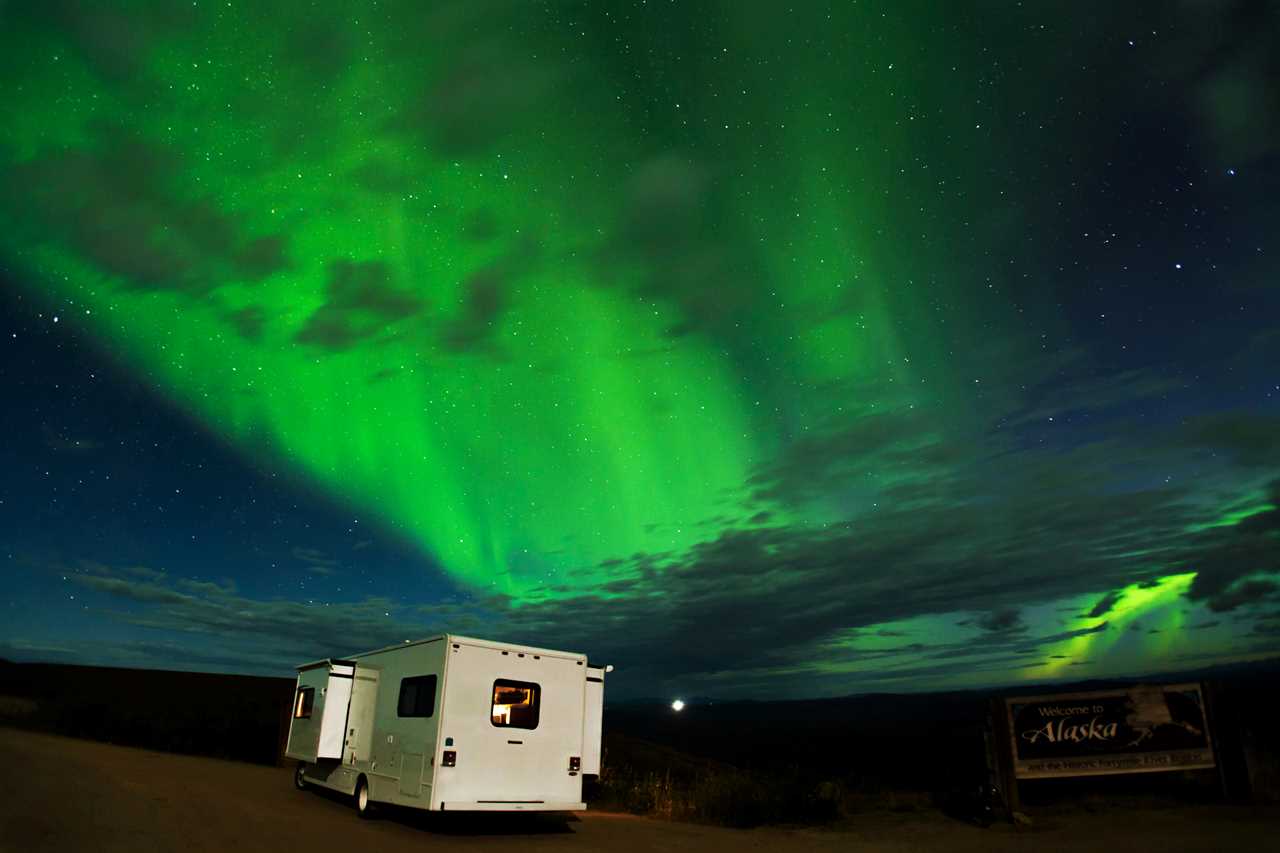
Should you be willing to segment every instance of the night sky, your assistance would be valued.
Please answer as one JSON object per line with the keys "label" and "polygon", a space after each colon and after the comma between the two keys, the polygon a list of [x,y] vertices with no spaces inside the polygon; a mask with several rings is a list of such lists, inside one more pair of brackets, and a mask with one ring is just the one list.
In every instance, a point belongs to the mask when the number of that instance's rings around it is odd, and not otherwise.
{"label": "night sky", "polygon": [[1169,671],[1280,655],[1280,5],[1267,2],[1058,3],[758,2],[95,2],[11,0],[0,4],[0,560],[0,657],[29,660],[288,675],[295,663],[448,631],[570,649],[617,666],[610,695],[775,698],[982,686]]}

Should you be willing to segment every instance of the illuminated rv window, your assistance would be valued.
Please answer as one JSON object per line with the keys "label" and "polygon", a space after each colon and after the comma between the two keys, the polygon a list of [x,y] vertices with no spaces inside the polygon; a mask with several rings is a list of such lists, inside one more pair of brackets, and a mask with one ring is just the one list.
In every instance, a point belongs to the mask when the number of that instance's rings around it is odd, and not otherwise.
{"label": "illuminated rv window", "polygon": [[540,689],[539,684],[502,679],[494,681],[492,696],[491,721],[494,726],[528,729],[536,729],[539,721]]}
{"label": "illuminated rv window", "polygon": [[315,688],[312,687],[298,688],[295,700],[293,717],[298,718],[311,718],[312,712],[314,701]]}
{"label": "illuminated rv window", "polygon": [[401,681],[397,712],[399,717],[432,717],[434,710],[437,681],[437,675],[429,675],[406,678]]}

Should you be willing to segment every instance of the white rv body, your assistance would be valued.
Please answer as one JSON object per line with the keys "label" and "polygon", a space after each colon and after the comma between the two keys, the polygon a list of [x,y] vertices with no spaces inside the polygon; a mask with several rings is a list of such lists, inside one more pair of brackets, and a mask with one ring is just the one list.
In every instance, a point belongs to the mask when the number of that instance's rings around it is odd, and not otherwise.
{"label": "white rv body", "polygon": [[586,655],[444,635],[344,658],[300,665],[286,755],[300,762],[298,781],[352,794],[363,781],[369,800],[432,810],[573,811],[586,809],[582,796],[582,774],[599,774],[604,668],[589,666]]}

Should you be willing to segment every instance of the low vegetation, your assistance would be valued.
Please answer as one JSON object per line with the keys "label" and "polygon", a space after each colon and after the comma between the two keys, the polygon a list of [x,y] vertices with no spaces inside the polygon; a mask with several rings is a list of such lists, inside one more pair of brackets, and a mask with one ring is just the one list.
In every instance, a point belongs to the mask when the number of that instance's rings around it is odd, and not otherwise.
{"label": "low vegetation", "polygon": [[653,743],[615,735],[607,736],[601,775],[589,784],[586,796],[593,808],[624,811],[654,817],[745,828],[765,824],[821,824],[867,811],[910,811],[930,807],[929,794],[884,789],[877,781],[849,775],[843,778],[825,778],[796,766],[773,769],[743,769],[721,762],[694,757]]}

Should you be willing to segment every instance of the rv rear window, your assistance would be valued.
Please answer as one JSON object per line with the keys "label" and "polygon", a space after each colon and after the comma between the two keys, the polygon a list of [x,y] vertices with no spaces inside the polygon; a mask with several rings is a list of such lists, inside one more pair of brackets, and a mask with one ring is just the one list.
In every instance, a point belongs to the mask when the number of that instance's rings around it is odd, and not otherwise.
{"label": "rv rear window", "polygon": [[295,699],[293,718],[311,718],[312,712],[314,701],[315,687],[307,687],[298,689]]}
{"label": "rv rear window", "polygon": [[494,681],[492,697],[491,721],[494,726],[528,729],[536,729],[539,721],[540,689],[539,684],[502,679]]}
{"label": "rv rear window", "polygon": [[406,678],[401,681],[398,705],[398,717],[432,717],[434,709],[437,683],[437,674]]}

